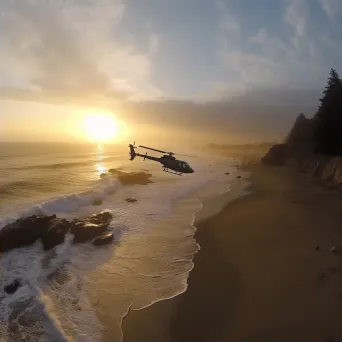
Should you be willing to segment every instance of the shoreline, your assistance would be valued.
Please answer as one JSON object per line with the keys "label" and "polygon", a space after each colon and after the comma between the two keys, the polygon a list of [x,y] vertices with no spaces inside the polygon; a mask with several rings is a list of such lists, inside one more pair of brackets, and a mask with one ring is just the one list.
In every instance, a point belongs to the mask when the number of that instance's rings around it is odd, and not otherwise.
{"label": "shoreline", "polygon": [[[222,212],[232,203],[240,200],[253,193],[252,172],[244,167],[238,168],[234,166],[236,175],[243,176],[240,179],[234,178],[229,181],[230,189],[223,192],[215,197],[211,196],[203,202],[203,197],[199,196],[195,198],[201,203],[201,208],[194,212],[191,224],[195,229],[193,237],[199,247],[193,258],[193,267],[188,276],[188,282],[195,267],[196,258],[202,249],[201,245],[196,237],[198,233],[206,223],[208,221]],[[140,341],[139,337],[135,335],[133,339],[128,339],[124,332],[125,320],[133,321],[127,329],[135,329],[131,325],[139,324],[139,327],[145,326],[143,332],[143,340],[156,341],[170,341],[170,332],[166,328],[168,324],[164,320],[169,318],[174,312],[177,306],[179,298],[186,293],[187,289],[184,291],[169,298],[160,299],[143,308],[135,310],[129,309],[126,315],[123,317],[121,325],[123,336],[122,341]],[[152,323],[158,322],[156,327],[149,326]],[[146,315],[148,320],[144,321]],[[153,334],[150,333],[157,328]],[[161,325],[165,330],[160,329]]]}
{"label": "shoreline", "polygon": [[206,198],[197,195],[198,200],[202,203],[202,207],[198,211],[194,213],[194,219],[193,224],[197,230],[197,225],[199,225],[203,222],[217,215],[225,209],[228,205],[234,201],[247,195],[251,194],[252,185],[251,178],[252,176],[250,172],[248,171],[236,169],[235,173],[243,178],[234,178],[229,181],[229,188],[223,192],[215,196],[211,196]]}
{"label": "shoreline", "polygon": [[[187,252],[192,257],[188,259],[188,255],[184,254],[184,259],[180,259],[179,262],[189,266],[180,273],[175,273],[172,280],[173,284],[169,288],[163,279],[158,276],[155,277],[158,282],[164,282],[163,284],[151,283],[153,289],[151,293],[155,292],[162,296],[155,299],[153,295],[145,298],[146,302],[134,302],[130,304],[127,310],[120,320],[120,324],[114,325],[108,308],[104,312],[100,305],[97,314],[101,323],[104,328],[101,341],[118,341],[122,339],[122,324],[126,317],[134,311],[143,311],[161,301],[171,300],[184,292],[187,285],[186,281],[189,273],[193,268],[193,257],[198,251],[200,247],[194,238],[197,229],[194,223],[196,213],[201,210],[202,204],[198,198],[192,197],[188,197],[180,201],[175,204],[170,215],[161,220],[156,221],[150,225],[151,232],[148,236],[149,238],[154,234],[153,231],[159,231],[162,226],[170,228],[177,226],[182,227],[184,235],[177,238],[180,244],[183,242],[190,248]],[[104,301],[108,302],[108,298],[100,296]],[[110,299],[110,303],[115,304]]]}
{"label": "shoreline", "polygon": [[[342,329],[338,319],[342,314],[342,302],[337,299],[342,287],[342,278],[339,272],[333,274],[327,273],[327,282],[319,280],[320,275],[330,269],[338,269],[341,261],[339,257],[328,252],[331,246],[341,244],[342,240],[337,209],[341,201],[334,192],[283,168],[252,167],[252,193],[231,202],[218,214],[197,223],[195,238],[201,248],[194,258],[195,267],[189,274],[187,291],[172,299],[160,301],[145,309],[131,312],[123,321],[123,341],[165,341],[188,340],[198,341],[219,340],[283,340],[287,339],[324,340],[331,338],[342,338]],[[320,253],[314,249],[320,244]]]}
{"label": "shoreline", "polygon": [[[142,312],[158,303],[175,299],[186,291],[188,277],[194,266],[193,260],[195,256],[201,248],[197,242],[195,237],[199,220],[201,221],[216,214],[219,210],[217,208],[237,198],[245,195],[243,189],[248,186],[250,182],[246,179],[235,179],[237,174],[245,177],[247,174],[235,168],[233,178],[227,176],[227,183],[231,187],[215,197],[217,201],[216,205],[208,207],[207,200],[213,198],[212,187],[203,187],[198,191],[193,193],[175,204],[170,215],[160,221],[156,221],[153,225],[157,227],[165,225],[174,227],[180,224],[184,226],[183,235],[187,231],[186,235],[180,237],[183,242],[185,237],[191,239],[196,248],[192,253],[192,258],[186,261],[191,264],[191,268],[187,273],[182,282],[182,288],[177,289],[175,293],[170,293],[165,297],[160,297],[142,306],[137,303],[131,304],[125,314],[122,318],[120,326],[122,330],[123,321],[133,312],[137,311]],[[103,332],[102,339],[106,341],[118,340],[119,336],[118,330],[116,329],[107,315],[99,314],[100,320],[105,328]],[[177,274],[175,279],[181,276]],[[205,206],[203,201],[206,202]],[[191,235],[187,235],[191,232]]]}

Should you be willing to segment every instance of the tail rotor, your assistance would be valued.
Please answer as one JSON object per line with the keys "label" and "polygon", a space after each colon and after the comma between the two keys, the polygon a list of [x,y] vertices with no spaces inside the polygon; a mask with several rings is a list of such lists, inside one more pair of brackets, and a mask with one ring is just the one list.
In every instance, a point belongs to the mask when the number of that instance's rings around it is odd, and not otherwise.
{"label": "tail rotor", "polygon": [[135,140],[133,144],[129,144],[128,146],[130,149],[130,153],[129,151],[130,157],[131,162],[135,157],[136,156],[135,149],[136,148],[135,145]]}

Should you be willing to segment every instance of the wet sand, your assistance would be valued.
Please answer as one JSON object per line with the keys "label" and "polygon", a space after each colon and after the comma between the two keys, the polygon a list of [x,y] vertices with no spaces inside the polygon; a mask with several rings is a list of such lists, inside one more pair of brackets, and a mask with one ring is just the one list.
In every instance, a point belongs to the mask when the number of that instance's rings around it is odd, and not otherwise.
{"label": "wet sand", "polygon": [[342,245],[342,196],[336,191],[283,168],[271,168],[256,166],[252,170],[253,193],[229,204],[217,215],[200,223],[195,237],[201,248],[194,258],[195,267],[190,274],[187,291],[178,297],[157,303],[143,310],[131,311],[123,323],[124,341],[311,341],[342,340],[342,284],[341,255],[329,252],[331,246]]}

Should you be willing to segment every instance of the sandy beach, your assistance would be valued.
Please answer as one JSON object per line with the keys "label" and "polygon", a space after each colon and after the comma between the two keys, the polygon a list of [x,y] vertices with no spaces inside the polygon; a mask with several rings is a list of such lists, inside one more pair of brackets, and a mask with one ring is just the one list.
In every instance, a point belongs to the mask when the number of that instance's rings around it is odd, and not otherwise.
{"label": "sandy beach", "polygon": [[187,291],[178,297],[157,303],[143,310],[130,312],[123,322],[124,341],[287,341],[291,340],[312,341],[342,340],[342,285],[341,254],[329,252],[332,246],[342,245],[342,228],[341,196],[337,191],[284,168],[256,166],[252,168],[252,193],[229,204],[217,215],[197,225],[198,230],[195,237],[201,248],[194,258],[195,267],[190,274]]}

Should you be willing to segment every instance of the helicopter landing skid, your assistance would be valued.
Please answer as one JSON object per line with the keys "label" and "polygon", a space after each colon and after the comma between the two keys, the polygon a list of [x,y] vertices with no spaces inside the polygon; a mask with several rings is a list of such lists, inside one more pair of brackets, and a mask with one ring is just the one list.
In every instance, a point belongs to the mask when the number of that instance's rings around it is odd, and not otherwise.
{"label": "helicopter landing skid", "polygon": [[166,172],[180,176],[182,176],[182,172],[179,172],[171,171],[167,168],[164,167],[162,168],[164,172]]}

